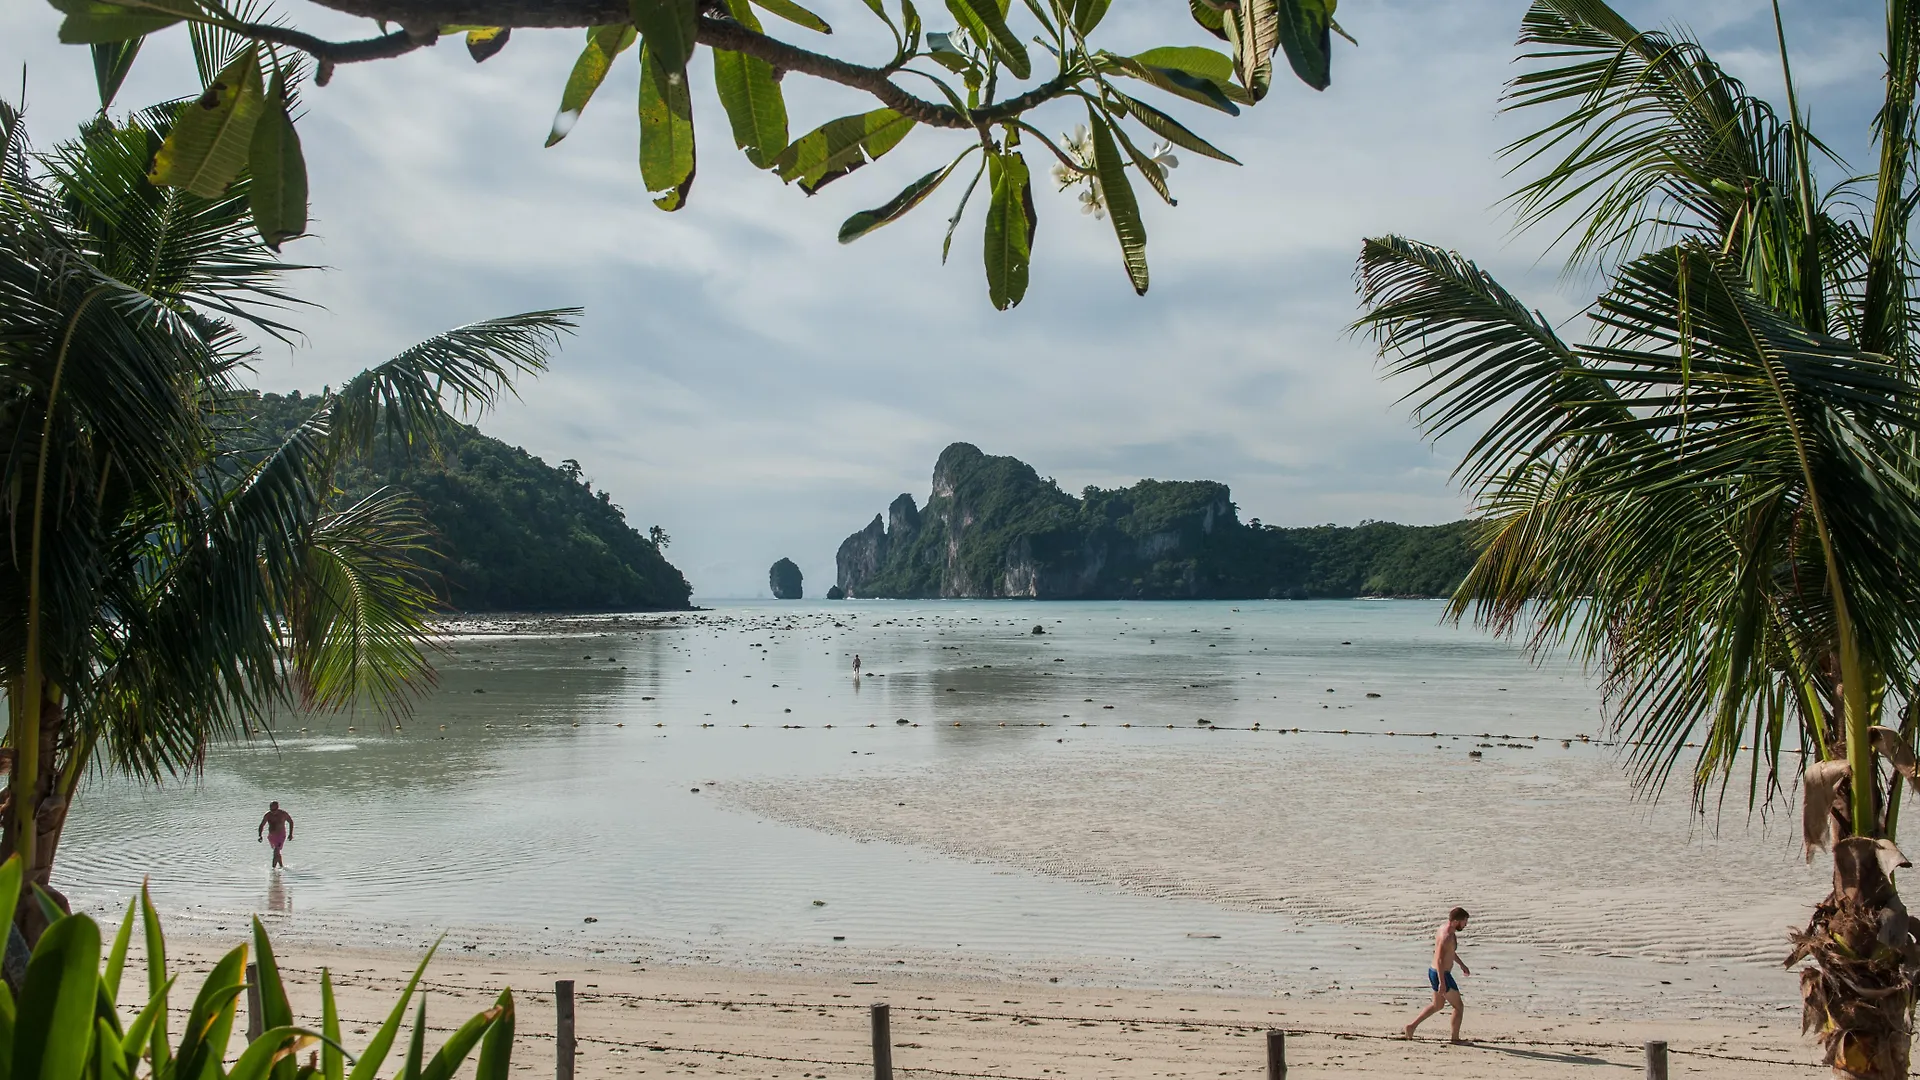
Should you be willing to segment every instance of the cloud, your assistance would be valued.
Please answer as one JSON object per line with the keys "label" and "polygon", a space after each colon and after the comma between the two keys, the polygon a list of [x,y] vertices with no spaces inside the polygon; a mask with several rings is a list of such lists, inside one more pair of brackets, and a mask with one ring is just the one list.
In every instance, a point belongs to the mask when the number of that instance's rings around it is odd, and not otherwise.
{"label": "cloud", "polygon": [[[485,429],[552,461],[575,457],[639,527],[665,525],[700,598],[764,594],[766,566],[790,555],[823,592],[838,543],[902,490],[924,497],[934,456],[954,439],[1021,456],[1071,490],[1153,476],[1227,481],[1246,516],[1278,523],[1450,520],[1468,507],[1447,479],[1456,449],[1423,444],[1365,345],[1344,330],[1357,314],[1350,273],[1361,236],[1398,232],[1463,250],[1556,319],[1579,311],[1581,283],[1561,278],[1540,234],[1514,238],[1499,202],[1511,185],[1496,152],[1523,128],[1497,109],[1523,4],[1515,1],[1348,0],[1340,16],[1362,45],[1337,49],[1334,87],[1319,95],[1282,76],[1269,100],[1235,120],[1190,107],[1173,110],[1246,164],[1238,169],[1183,152],[1172,181],[1179,207],[1146,207],[1154,288],[1143,300],[1128,289],[1110,226],[1079,214],[1070,194],[1036,191],[1041,217],[1032,286],[1021,309],[992,312],[980,271],[980,192],[943,267],[938,249],[965,171],[911,217],[846,247],[833,242],[840,221],[965,148],[965,134],[919,130],[894,154],[809,198],[750,168],[734,149],[702,63],[695,68],[702,157],[690,207],[672,216],[653,209],[638,178],[631,53],[559,148],[540,149],[580,33],[521,31],[502,55],[476,68],[454,42],[392,61],[341,68],[331,86],[308,90],[302,132],[313,169],[315,236],[290,246],[290,257],[328,267],[304,274],[306,348],[268,348],[258,375],[267,389],[318,388],[451,324],[514,311],[579,303],[588,314],[551,373],[482,421]],[[1861,160],[1876,94],[1877,19],[1804,0],[1787,9],[1805,104],[1850,159]],[[33,126],[45,142],[85,118],[94,94],[86,51],[55,44],[56,12],[31,0],[0,8],[0,65],[26,64]],[[1779,82],[1770,5],[1754,0],[1685,4],[1685,15],[1713,49],[1764,93]],[[141,104],[195,90],[181,33],[150,42],[121,100]],[[1201,41],[1177,5],[1117,4],[1104,31],[1122,48]],[[838,33],[823,42],[844,55],[873,58],[890,46],[860,2],[824,6]],[[851,93],[787,78],[795,131],[868,105]],[[1671,4],[1623,3],[1627,16],[1651,27],[1681,9]],[[357,25],[300,2],[289,13],[352,34]],[[1043,130],[1069,130],[1081,116],[1064,104],[1037,119]],[[1029,159],[1044,178],[1045,151],[1029,145]]]}

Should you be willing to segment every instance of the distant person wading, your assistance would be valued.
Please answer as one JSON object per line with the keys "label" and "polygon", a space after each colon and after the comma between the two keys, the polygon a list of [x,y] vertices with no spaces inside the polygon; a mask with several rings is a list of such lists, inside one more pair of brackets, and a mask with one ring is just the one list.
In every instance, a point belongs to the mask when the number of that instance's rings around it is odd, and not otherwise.
{"label": "distant person wading", "polygon": [[293,820],[290,814],[283,810],[277,801],[273,801],[260,823],[257,832],[257,841],[264,839],[270,844],[272,851],[271,867],[283,868],[282,846],[293,838]]}

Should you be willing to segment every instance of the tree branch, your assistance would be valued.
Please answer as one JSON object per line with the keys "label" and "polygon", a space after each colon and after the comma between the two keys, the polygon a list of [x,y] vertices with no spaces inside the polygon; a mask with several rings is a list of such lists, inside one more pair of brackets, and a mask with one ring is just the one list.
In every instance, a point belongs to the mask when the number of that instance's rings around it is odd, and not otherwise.
{"label": "tree branch", "polygon": [[[582,27],[625,22],[632,17],[626,0],[313,0],[320,5],[349,14],[396,23],[406,28],[380,37],[333,43],[287,27],[245,23],[232,28],[257,40],[282,44],[307,52],[320,62],[323,85],[332,65],[397,57],[431,42],[434,29],[448,24],[540,28]],[[891,82],[892,70],[855,64],[802,48],[747,28],[734,20],[701,16],[697,41],[712,47],[762,59],[778,70],[792,71],[863,91],[917,123],[955,129],[982,129],[1017,117],[1032,108],[1065,93],[1079,80],[1065,73],[1003,102],[964,114],[947,105],[922,99]]]}

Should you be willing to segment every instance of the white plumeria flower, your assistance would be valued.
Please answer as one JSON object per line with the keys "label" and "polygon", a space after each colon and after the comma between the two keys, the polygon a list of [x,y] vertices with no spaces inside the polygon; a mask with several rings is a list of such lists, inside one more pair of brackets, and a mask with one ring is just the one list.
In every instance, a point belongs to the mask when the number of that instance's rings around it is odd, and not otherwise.
{"label": "white plumeria flower", "polygon": [[1103,193],[1100,189],[1098,182],[1089,178],[1088,188],[1079,195],[1082,214],[1090,214],[1098,220],[1104,219],[1106,208]]}
{"label": "white plumeria flower", "polygon": [[1059,190],[1064,190],[1081,179],[1081,174],[1077,171],[1068,167],[1065,163],[1057,162],[1052,166],[1052,175]]}
{"label": "white plumeria flower", "polygon": [[1148,158],[1158,170],[1163,179],[1179,164],[1177,157],[1172,152],[1172,144],[1167,142],[1154,149]]}

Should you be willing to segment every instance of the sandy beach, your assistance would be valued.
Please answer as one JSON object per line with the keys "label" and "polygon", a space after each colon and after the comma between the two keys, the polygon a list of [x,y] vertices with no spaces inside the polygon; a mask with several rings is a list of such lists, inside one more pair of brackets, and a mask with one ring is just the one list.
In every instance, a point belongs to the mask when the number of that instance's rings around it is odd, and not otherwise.
{"label": "sandy beach", "polygon": [[[1515,1080],[1624,1075],[1639,1068],[1649,1038],[1669,1041],[1673,1077],[1766,1079],[1816,1075],[1813,1054],[1796,1032],[1797,1017],[1762,1024],[1710,1021],[1639,1023],[1608,1019],[1481,1012],[1468,1005],[1468,1046],[1445,1045],[1445,1017],[1436,1017],[1412,1044],[1393,1038],[1406,1010],[1361,1002],[1296,1004],[1263,997],[1070,988],[1045,983],[766,972],[695,966],[617,966],[547,957],[476,957],[456,953],[437,956],[427,974],[430,1047],[459,1021],[489,1003],[502,985],[516,989],[518,1039],[514,1073],[528,1078],[553,1076],[553,982],[561,977],[576,980],[579,1080],[644,1074],[842,1080],[871,1076],[869,1004],[889,1003],[896,1072],[908,1075],[1046,1080],[1054,1078],[1187,1078],[1261,1075],[1266,1028],[1286,1029],[1290,1076],[1447,1077]],[[359,1047],[390,1008],[419,954],[399,949],[363,950],[282,946],[280,959],[297,1015],[317,1024],[319,968],[332,969],[348,1046]],[[178,938],[172,944],[175,965],[192,973],[182,983],[191,989],[232,939]]]}

